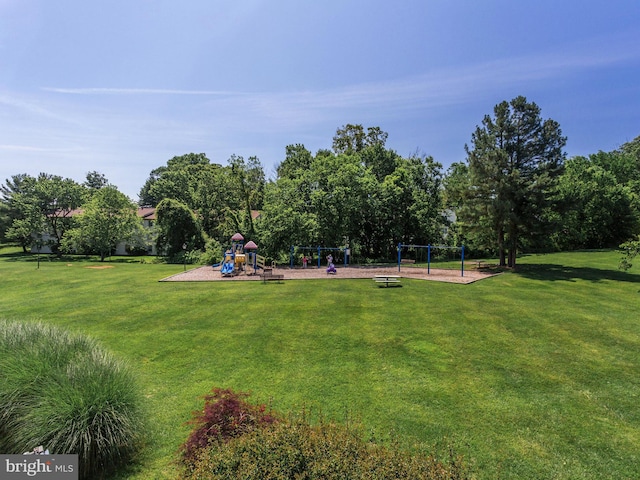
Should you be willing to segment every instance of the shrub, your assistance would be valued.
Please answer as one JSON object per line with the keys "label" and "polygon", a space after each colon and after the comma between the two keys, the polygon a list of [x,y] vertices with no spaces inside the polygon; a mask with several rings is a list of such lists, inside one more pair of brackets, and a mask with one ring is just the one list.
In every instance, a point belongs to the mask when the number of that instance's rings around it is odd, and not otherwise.
{"label": "shrub", "polygon": [[[275,421],[252,424],[250,428],[233,428],[234,422],[223,414],[224,424],[230,426],[231,435],[218,435],[211,441],[199,447],[195,455],[185,460],[188,468],[184,473],[184,478],[207,480],[234,478],[279,479],[367,479],[442,479],[452,480],[469,478],[460,458],[450,451],[448,460],[442,461],[429,454],[408,453],[394,444],[387,446],[365,439],[364,428],[357,424],[341,424],[320,420],[312,426],[303,415]],[[230,411],[237,411],[235,394],[225,389],[225,395],[232,399]],[[242,410],[251,408],[245,401],[241,400]],[[226,410],[220,407],[217,417]]]}
{"label": "shrub", "polygon": [[132,375],[124,365],[102,350],[92,339],[39,323],[25,323],[0,321],[0,442],[0,452],[18,454],[30,450],[41,444],[55,454],[79,454],[80,478],[99,478],[128,462],[136,451],[141,439],[142,427],[139,394]]}
{"label": "shrub", "polygon": [[213,388],[211,394],[204,396],[204,405],[203,410],[193,412],[193,418],[189,423],[196,426],[181,449],[184,465],[189,465],[197,459],[203,449],[214,443],[224,442],[253,430],[260,426],[270,424],[277,421],[276,417],[266,412],[265,405],[254,405],[245,401],[249,393],[235,392],[229,389]]}

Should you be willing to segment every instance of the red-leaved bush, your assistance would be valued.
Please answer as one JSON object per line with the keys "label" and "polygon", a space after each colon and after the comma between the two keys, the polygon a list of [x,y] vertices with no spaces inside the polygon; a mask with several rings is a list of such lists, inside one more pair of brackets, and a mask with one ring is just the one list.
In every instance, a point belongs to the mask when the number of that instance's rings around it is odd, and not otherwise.
{"label": "red-leaved bush", "polygon": [[204,407],[202,411],[194,411],[192,420],[188,423],[196,426],[181,448],[182,457],[185,464],[191,464],[197,459],[202,450],[215,442],[225,442],[261,427],[277,422],[278,418],[266,410],[265,405],[254,405],[244,401],[250,394],[243,392],[235,392],[230,389],[225,389],[214,387],[211,394],[204,396]]}

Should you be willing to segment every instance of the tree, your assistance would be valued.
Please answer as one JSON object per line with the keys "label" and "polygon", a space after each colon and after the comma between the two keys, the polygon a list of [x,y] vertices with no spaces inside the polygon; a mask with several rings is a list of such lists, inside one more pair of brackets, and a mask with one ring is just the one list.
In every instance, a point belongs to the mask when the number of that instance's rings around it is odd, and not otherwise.
{"label": "tree", "polygon": [[44,225],[44,219],[40,213],[35,197],[33,193],[36,179],[26,174],[17,174],[6,180],[4,185],[0,186],[0,201],[3,218],[2,235],[8,240],[14,241],[20,245],[25,253],[33,241],[33,236],[39,233],[43,233]]}
{"label": "tree", "polygon": [[631,240],[620,245],[620,248],[623,252],[623,257],[620,262],[619,269],[626,271],[632,267],[632,262],[640,253],[640,235],[633,240]]}
{"label": "tree", "polygon": [[[623,154],[627,156],[635,165],[635,169],[633,169],[633,174],[630,180],[629,185],[633,193],[634,201],[634,206],[636,213],[636,218],[640,224],[640,205],[638,205],[640,202],[640,135],[633,140],[622,145],[619,150]],[[621,262],[620,267],[624,270],[631,268],[633,259],[640,253],[640,235],[637,235],[635,238],[624,243],[619,247],[624,251],[624,256]]]}
{"label": "tree", "polygon": [[35,200],[45,221],[49,238],[48,242],[53,253],[58,253],[64,234],[72,225],[74,214],[83,203],[86,197],[86,191],[84,187],[71,179],[49,174],[41,173],[38,177],[34,188]]}
{"label": "tree", "polygon": [[64,239],[64,245],[77,251],[98,252],[101,262],[115,249],[119,242],[128,240],[132,236],[140,222],[137,217],[135,204],[125,195],[112,186],[104,186],[96,191],[89,201],[83,205],[82,212],[77,218],[78,226],[66,232]]}
{"label": "tree", "polygon": [[197,154],[191,153],[180,156],[176,156],[167,161],[167,165],[159,167],[153,170],[141,190],[139,204],[145,206],[157,206],[164,198],[171,198],[179,201],[193,208],[195,188],[202,173],[212,165],[204,153]]}
{"label": "tree", "polygon": [[72,226],[72,216],[84,201],[86,197],[86,191],[83,186],[70,179],[64,179],[59,176],[42,173],[36,178],[25,174],[13,176],[2,188],[3,203],[7,204],[12,220],[11,226],[7,232],[7,237],[20,243],[25,251],[35,237],[45,238],[52,251],[57,253],[64,233]]}
{"label": "tree", "polygon": [[559,181],[559,198],[563,205],[563,211],[561,217],[562,228],[559,232],[556,242],[561,249],[588,248],[606,248],[615,246],[632,237],[637,230],[638,223],[637,214],[633,208],[633,196],[630,187],[619,181],[614,173],[604,167],[609,162],[603,162],[604,157],[613,157],[617,155],[601,152],[588,158],[576,157],[567,161],[564,172]]}
{"label": "tree", "polygon": [[109,183],[105,175],[96,171],[91,171],[86,174],[86,179],[83,185],[89,190],[90,194],[100,189],[109,185]]}
{"label": "tree", "polygon": [[183,251],[185,247],[190,250],[203,248],[205,243],[201,228],[196,217],[193,213],[185,204],[173,199],[168,198],[161,201],[156,210],[157,224],[158,229],[157,248],[159,252],[163,252],[169,256],[173,256]]}
{"label": "tree", "polygon": [[255,229],[252,216],[252,210],[257,210],[262,207],[264,195],[265,178],[263,169],[257,157],[251,157],[245,162],[244,157],[233,155],[229,160],[231,168],[231,175],[234,180],[244,212],[244,223],[247,227],[246,231],[247,235],[251,236],[255,235]]}
{"label": "tree", "polygon": [[335,246],[349,245],[353,255],[382,259],[395,258],[397,242],[437,242],[441,239],[444,222],[441,198],[441,166],[430,157],[415,155],[407,159],[384,147],[387,135],[377,127],[370,127],[366,135],[361,125],[348,125],[338,130],[334,142],[335,152],[320,149],[314,157],[302,144],[287,147],[285,160],[277,167],[278,179],[268,185],[259,229],[262,241],[273,255],[284,254],[291,244]]}
{"label": "tree", "polygon": [[286,153],[285,158],[276,168],[278,178],[284,178],[295,179],[305,174],[311,167],[313,160],[313,156],[310,151],[305,148],[303,144],[298,144],[294,145],[288,145],[285,149]]}
{"label": "tree", "polygon": [[265,190],[265,200],[260,221],[256,225],[260,240],[260,248],[274,258],[286,253],[291,245],[309,246],[318,244],[318,220],[310,205],[308,183],[304,177],[293,178],[283,177],[274,182],[267,183]]}
{"label": "tree", "polygon": [[465,202],[470,206],[465,212],[467,222],[477,224],[483,229],[492,233],[499,253],[500,264],[515,268],[518,249],[523,240],[533,241],[548,234],[547,213],[553,208],[552,195],[557,184],[557,180],[563,169],[565,155],[562,150],[566,143],[558,123],[550,119],[542,121],[539,107],[534,103],[528,103],[525,97],[519,96],[509,102],[505,101],[495,106],[493,118],[487,115],[472,135],[471,148],[466,147],[470,179],[469,189],[465,193]]}
{"label": "tree", "polygon": [[380,127],[368,127],[365,134],[362,124],[348,124],[336,130],[336,134],[333,138],[333,149],[336,154],[351,154],[361,152],[365,147],[376,145],[385,146],[388,134],[380,129]]}

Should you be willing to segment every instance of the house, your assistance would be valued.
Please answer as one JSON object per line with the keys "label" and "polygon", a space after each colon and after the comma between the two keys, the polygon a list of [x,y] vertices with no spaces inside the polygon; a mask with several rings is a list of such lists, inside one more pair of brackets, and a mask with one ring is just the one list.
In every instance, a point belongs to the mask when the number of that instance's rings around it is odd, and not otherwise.
{"label": "house", "polygon": [[[140,219],[145,230],[150,231],[154,225],[156,220],[156,209],[153,207],[138,207],[137,214]],[[127,250],[127,246],[125,242],[120,242],[116,247],[113,255],[121,255],[123,256],[131,254]],[[155,242],[148,242],[146,254],[148,255],[157,255]]]}
{"label": "house", "polygon": [[[156,209],[153,207],[138,207],[137,214],[140,219],[145,230],[150,232],[156,221]],[[40,237],[39,242],[31,245],[31,253],[39,253],[48,254],[53,253],[49,245],[49,241],[53,235],[44,232]],[[112,255],[130,255],[127,248],[127,244],[122,240],[116,247]],[[63,217],[67,218],[82,214],[84,212],[80,209],[75,209],[61,213],[56,213],[55,215],[62,218]],[[146,249],[146,254],[151,255],[157,255],[155,242],[148,242]]]}

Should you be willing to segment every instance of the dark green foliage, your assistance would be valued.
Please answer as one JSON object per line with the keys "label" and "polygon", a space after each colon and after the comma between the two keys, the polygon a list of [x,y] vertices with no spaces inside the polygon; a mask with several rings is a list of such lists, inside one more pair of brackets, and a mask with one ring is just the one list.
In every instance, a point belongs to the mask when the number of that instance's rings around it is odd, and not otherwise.
{"label": "dark green foliage", "polygon": [[548,219],[554,209],[554,192],[558,177],[562,172],[565,155],[562,150],[567,142],[557,123],[550,119],[542,121],[539,107],[534,103],[528,103],[525,97],[519,96],[509,102],[504,101],[494,107],[494,117],[487,115],[472,135],[471,149],[467,147],[469,180],[462,198],[463,207],[457,212],[461,221],[469,227],[476,236],[490,234],[500,256],[500,264],[515,267],[518,249],[525,242],[533,243],[549,234],[551,225]]}
{"label": "dark green foliage", "polygon": [[140,397],[132,375],[125,366],[98,347],[96,343],[87,337],[69,334],[64,330],[38,323],[24,323],[0,321],[0,446],[2,453],[20,454],[41,444],[53,453],[79,455],[80,477],[88,479],[100,478],[129,462],[139,446],[142,431]]}
{"label": "dark green foliage", "polygon": [[259,479],[390,479],[445,479],[452,480],[469,478],[460,457],[450,451],[447,461],[441,461],[426,453],[408,453],[395,444],[385,446],[372,440],[366,441],[363,426],[351,423],[340,424],[322,419],[312,425],[304,415],[274,421],[274,416],[264,416],[264,406],[253,406],[243,401],[247,394],[236,394],[229,390],[214,389],[214,395],[210,396],[203,412],[197,412],[195,422],[198,426],[183,448],[183,459],[186,465],[185,478],[202,479],[252,478]]}
{"label": "dark green foliage", "polygon": [[184,204],[176,200],[170,198],[166,198],[160,202],[156,210],[158,231],[157,244],[157,249],[170,257],[180,253],[184,254],[184,250],[191,250],[203,248],[205,242],[200,225],[196,217],[190,209]]}
{"label": "dark green foliage", "polygon": [[142,188],[139,195],[140,199],[139,204],[145,206],[157,206],[165,197],[177,200],[193,208],[193,198],[200,175],[209,168],[215,168],[204,153],[196,154],[190,153],[185,155],[174,157],[167,161],[167,165],[152,170],[149,177]]}
{"label": "dark green foliage", "polygon": [[98,253],[102,261],[116,249],[118,243],[124,240],[129,241],[137,230],[140,222],[137,217],[135,205],[122,193],[112,186],[107,185],[94,191],[89,201],[84,204],[82,213],[75,218],[76,227],[71,229],[67,230],[61,246],[74,253]]}
{"label": "dark green foliage", "polygon": [[394,259],[398,242],[415,243],[442,242],[442,227],[445,222],[442,213],[441,194],[442,166],[426,155],[403,158],[392,150],[385,148],[387,134],[378,127],[369,127],[366,134],[362,125],[347,125],[337,131],[333,145],[335,153],[327,150],[320,151],[314,156],[300,144],[287,147],[286,158],[277,170],[278,178],[267,185],[262,217],[257,225],[259,238],[268,255],[274,258],[287,253],[290,245],[334,247],[348,245],[353,253],[366,258]]}
{"label": "dark green foliage", "polygon": [[616,178],[615,170],[628,170],[619,166],[615,167],[612,162],[603,162],[604,158],[613,159],[619,155],[601,152],[588,158],[578,157],[570,159],[566,164],[566,169],[560,180],[559,189],[559,198],[563,205],[563,210],[559,232],[556,237],[557,247],[564,250],[587,248],[608,248],[613,247],[632,237],[637,230],[638,220],[634,205],[634,195],[631,188]]}
{"label": "dark green foliage", "polygon": [[620,262],[619,268],[622,270],[629,270],[633,266],[632,262],[640,253],[640,235],[634,239],[624,243],[619,247],[623,252],[623,257]]}

